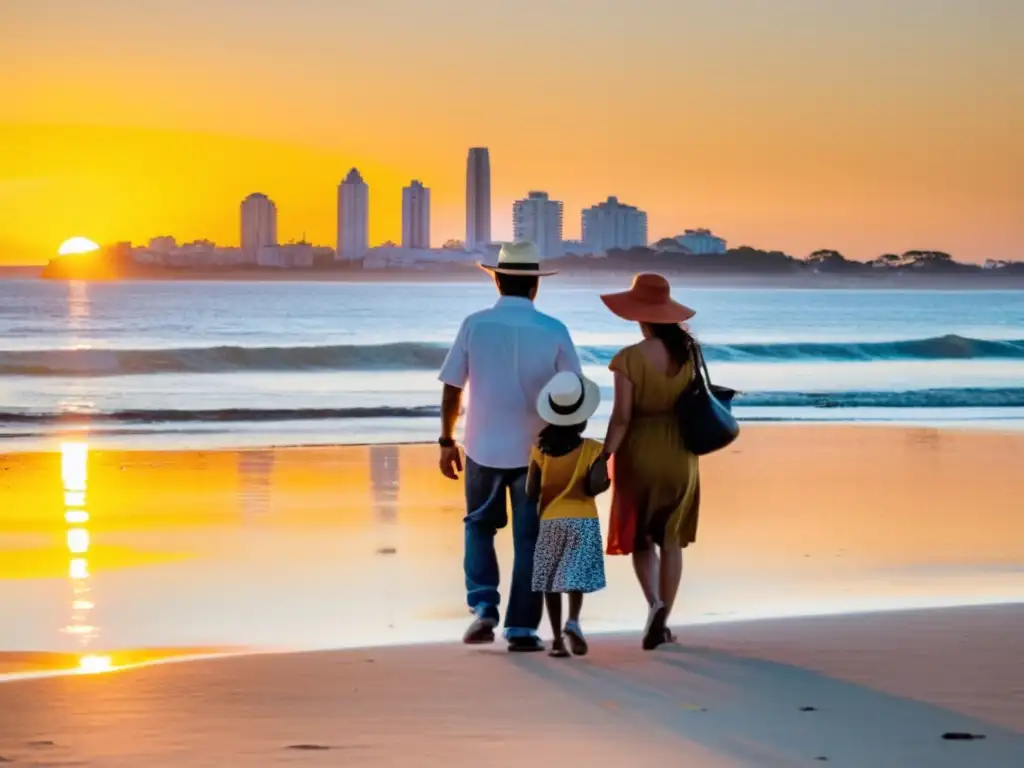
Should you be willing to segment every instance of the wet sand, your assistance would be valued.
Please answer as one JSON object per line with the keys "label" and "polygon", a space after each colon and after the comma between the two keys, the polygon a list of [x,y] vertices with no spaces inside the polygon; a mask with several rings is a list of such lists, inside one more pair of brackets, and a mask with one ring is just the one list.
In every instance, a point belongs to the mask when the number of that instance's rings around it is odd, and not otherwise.
{"label": "wet sand", "polygon": [[[594,647],[589,658],[564,661],[449,645],[466,624],[461,581],[461,487],[439,477],[430,445],[191,452],[94,451],[76,441],[50,452],[0,456],[0,676],[74,670],[97,673],[0,684],[0,756],[21,763],[118,766],[329,764],[363,765],[516,764],[551,760],[602,765],[652,764],[654,760],[713,766],[803,765],[823,756],[838,765],[1024,765],[1024,668],[1019,651],[1024,608],[1011,605],[965,608],[947,606],[1024,602],[1024,435],[880,427],[749,426],[735,447],[702,463],[705,498],[698,542],[689,552],[675,626],[684,645],[644,655],[634,634],[645,616],[626,558],[609,559],[609,588],[587,603],[583,617]],[[156,660],[235,651],[290,651],[322,648],[358,649],[254,656],[124,669]],[[944,741],[946,730],[985,734],[983,741]],[[508,573],[510,536],[499,537],[500,558]],[[882,610],[892,613],[801,618],[793,616]]]}
{"label": "wet sand", "polygon": [[[105,655],[145,648],[315,649],[447,640],[459,637],[466,621],[461,572],[463,511],[460,485],[439,477],[432,446],[389,446],[193,452],[94,451],[73,442],[63,451],[0,456],[0,650]],[[1024,601],[1023,435],[877,427],[748,426],[736,446],[702,464],[705,497],[698,542],[689,550],[676,624],[825,613]],[[608,558],[609,588],[588,601],[585,618],[590,631],[627,631],[641,626],[645,615],[627,558]],[[511,537],[506,530],[497,539],[504,573],[509,573]]]}

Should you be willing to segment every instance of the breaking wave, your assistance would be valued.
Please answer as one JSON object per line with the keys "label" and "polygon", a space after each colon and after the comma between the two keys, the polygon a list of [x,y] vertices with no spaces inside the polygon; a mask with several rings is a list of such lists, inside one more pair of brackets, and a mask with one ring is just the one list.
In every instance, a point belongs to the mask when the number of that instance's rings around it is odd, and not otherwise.
{"label": "breaking wave", "polygon": [[[0,351],[0,376],[109,376],[166,373],[192,374],[246,372],[333,371],[435,370],[442,364],[447,351],[444,345],[413,342],[379,345],[338,345],[295,347],[255,347],[227,346],[167,349],[85,349]],[[987,340],[949,335],[934,338],[886,342],[738,344],[705,346],[707,360],[725,362],[854,362],[858,361],[995,359],[1024,360],[1024,340]],[[619,349],[611,347],[580,347],[581,358],[588,364],[606,364]]]}

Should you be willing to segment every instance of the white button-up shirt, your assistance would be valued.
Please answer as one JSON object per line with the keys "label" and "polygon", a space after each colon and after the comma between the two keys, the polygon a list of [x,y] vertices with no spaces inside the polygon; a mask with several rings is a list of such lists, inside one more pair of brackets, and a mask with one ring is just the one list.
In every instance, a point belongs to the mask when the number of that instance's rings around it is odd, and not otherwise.
{"label": "white button-up shirt", "polygon": [[561,322],[538,311],[529,299],[516,297],[501,297],[495,306],[469,316],[463,323],[442,367],[439,378],[444,384],[469,390],[464,445],[467,456],[479,465],[497,469],[527,467],[531,448],[544,424],[537,413],[536,400],[542,388],[555,373],[566,370],[581,374],[580,361],[568,331]]}

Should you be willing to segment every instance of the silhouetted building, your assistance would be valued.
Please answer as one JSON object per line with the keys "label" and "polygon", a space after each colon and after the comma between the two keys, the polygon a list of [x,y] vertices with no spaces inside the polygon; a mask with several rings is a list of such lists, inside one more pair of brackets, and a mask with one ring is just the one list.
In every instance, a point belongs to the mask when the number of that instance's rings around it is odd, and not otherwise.
{"label": "silhouetted building", "polygon": [[645,247],[647,243],[647,214],[636,207],[620,203],[616,197],[612,196],[605,201],[582,211],[582,238],[587,247],[596,251],[606,251],[613,248],[624,249],[635,247]]}
{"label": "silhouetted building", "polygon": [[351,261],[361,259],[368,250],[368,226],[369,216],[368,187],[359,173],[354,167],[339,186],[338,195],[337,238],[336,260]]}
{"label": "silhouetted building", "polygon": [[402,244],[403,248],[422,249],[430,249],[430,190],[417,180],[413,180],[409,186],[403,189],[402,227]]}
{"label": "silhouetted building", "polygon": [[562,255],[563,205],[561,201],[550,200],[547,192],[531,191],[526,198],[515,202],[513,206],[513,223],[514,239],[518,241],[530,241],[536,245],[542,258],[556,258]]}
{"label": "silhouetted building", "polygon": [[716,236],[707,229],[686,229],[682,235],[677,235],[674,239],[689,252],[693,254],[721,254],[726,252],[727,246],[725,239]]}
{"label": "silhouetted building", "polygon": [[469,250],[475,250],[491,242],[491,175],[488,148],[470,148],[467,163],[466,207],[466,238],[465,247]]}
{"label": "silhouetted building", "polygon": [[260,251],[265,247],[277,245],[277,206],[263,193],[254,193],[245,198],[241,205],[241,246],[243,263],[254,265],[258,263]]}

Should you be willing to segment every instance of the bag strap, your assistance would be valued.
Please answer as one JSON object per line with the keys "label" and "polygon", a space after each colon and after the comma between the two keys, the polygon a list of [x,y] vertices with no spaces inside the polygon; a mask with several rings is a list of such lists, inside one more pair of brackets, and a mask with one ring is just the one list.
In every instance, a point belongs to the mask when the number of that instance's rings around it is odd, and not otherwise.
{"label": "bag strap", "polygon": [[710,389],[712,385],[711,379],[701,347],[699,343],[694,340],[691,351],[695,369],[695,376],[702,376],[706,387]]}

